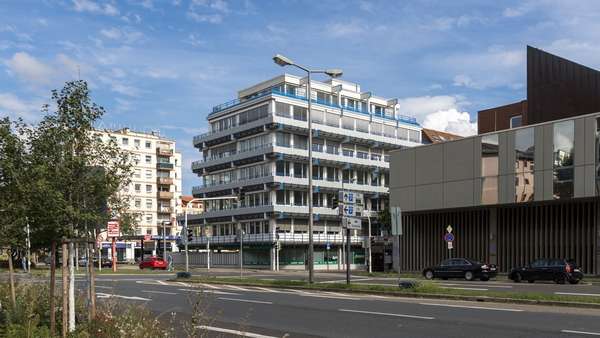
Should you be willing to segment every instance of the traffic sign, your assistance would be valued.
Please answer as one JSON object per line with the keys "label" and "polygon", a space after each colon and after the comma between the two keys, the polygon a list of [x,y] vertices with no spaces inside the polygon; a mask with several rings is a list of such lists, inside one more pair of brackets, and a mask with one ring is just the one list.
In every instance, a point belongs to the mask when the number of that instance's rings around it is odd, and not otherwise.
{"label": "traffic sign", "polygon": [[114,220],[107,222],[107,237],[118,237],[120,234],[120,226],[119,221]]}
{"label": "traffic sign", "polygon": [[449,241],[448,240],[447,245],[449,250],[453,249],[453,242]]}
{"label": "traffic sign", "polygon": [[450,225],[448,225],[446,229],[448,233],[451,233],[453,230],[452,226]]}
{"label": "traffic sign", "polygon": [[352,217],[356,215],[356,210],[354,205],[344,205],[342,209],[342,215],[345,216]]}
{"label": "traffic sign", "polygon": [[402,235],[402,223],[401,212],[401,208],[396,206],[391,208],[392,233],[392,235],[396,236],[397,235]]}
{"label": "traffic sign", "polygon": [[339,199],[342,203],[347,204],[357,204],[362,205],[363,203],[363,195],[364,194],[350,191],[340,191],[339,194]]}
{"label": "traffic sign", "polygon": [[347,217],[343,217],[342,219],[342,223],[343,227],[349,229],[354,230],[358,230],[362,229],[362,223],[360,219],[359,218]]}
{"label": "traffic sign", "polygon": [[451,233],[446,233],[444,236],[444,240],[448,242],[453,242],[455,238],[453,234]]}

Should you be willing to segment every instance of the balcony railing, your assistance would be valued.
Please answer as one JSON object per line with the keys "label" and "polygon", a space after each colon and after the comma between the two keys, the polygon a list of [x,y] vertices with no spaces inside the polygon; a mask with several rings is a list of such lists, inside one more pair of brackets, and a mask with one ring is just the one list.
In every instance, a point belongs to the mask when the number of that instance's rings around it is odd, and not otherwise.
{"label": "balcony railing", "polygon": [[238,151],[234,150],[227,151],[222,153],[214,154],[206,158],[192,162],[192,166],[197,165],[219,159],[234,156],[232,155],[240,154],[248,152],[250,152],[273,146],[272,142],[267,144],[263,144],[252,147]]}
{"label": "balcony railing", "polygon": [[[309,233],[279,233],[275,234],[271,233],[263,233],[261,234],[246,234],[242,236],[242,241],[245,243],[250,243],[263,242],[274,243],[278,241],[284,243],[309,243]],[[195,244],[205,244],[208,240],[212,244],[226,244],[239,243],[240,235],[223,235],[207,237],[194,237],[192,243]],[[341,234],[317,234],[313,233],[313,241],[317,243],[323,243],[340,244],[345,242],[345,237]],[[351,243],[362,243],[366,236],[351,236]]]}
{"label": "balcony railing", "polygon": [[172,199],[174,197],[174,193],[172,192],[159,191],[157,194],[159,199]]}
{"label": "balcony railing", "polygon": [[158,184],[167,185],[172,185],[174,181],[173,178],[167,177],[159,177],[157,178],[157,182]]}
{"label": "balcony railing", "polygon": [[161,156],[172,156],[173,154],[173,149],[160,147],[157,147],[157,154]]}
{"label": "balcony railing", "polygon": [[159,207],[158,210],[158,212],[163,213],[172,213],[174,212],[174,208],[170,207]]}
{"label": "balcony railing", "polygon": [[174,164],[170,163],[161,162],[157,162],[157,169],[162,170],[172,170],[174,168]]}

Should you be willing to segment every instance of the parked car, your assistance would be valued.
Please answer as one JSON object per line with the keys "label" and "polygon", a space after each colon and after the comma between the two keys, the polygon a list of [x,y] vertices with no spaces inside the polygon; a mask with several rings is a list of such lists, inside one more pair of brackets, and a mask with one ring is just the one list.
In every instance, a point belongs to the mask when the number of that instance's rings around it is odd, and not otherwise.
{"label": "parked car", "polygon": [[[104,268],[108,268],[112,267],[112,260],[109,258],[103,257],[101,263],[101,267]],[[86,267],[88,262],[86,258],[81,258],[78,262],[79,266]],[[93,260],[93,264],[96,268],[98,265],[98,261],[96,257]]]}
{"label": "parked car", "polygon": [[497,266],[490,264],[485,264],[474,260],[463,258],[453,258],[442,261],[439,265],[430,267],[423,270],[423,276],[427,279],[440,278],[444,279],[453,278],[463,278],[468,281],[479,279],[482,281],[486,281],[496,276],[497,272]]}
{"label": "parked car", "polygon": [[159,257],[154,256],[147,258],[143,261],[139,263],[140,270],[141,269],[147,268],[154,269],[159,269],[166,270],[167,268],[167,262],[161,258]]}
{"label": "parked car", "polygon": [[574,260],[560,259],[539,259],[525,266],[512,269],[508,278],[518,283],[526,279],[530,284],[538,280],[547,280],[556,282],[558,284],[563,284],[568,281],[571,284],[577,284],[582,280],[584,275],[579,267]]}

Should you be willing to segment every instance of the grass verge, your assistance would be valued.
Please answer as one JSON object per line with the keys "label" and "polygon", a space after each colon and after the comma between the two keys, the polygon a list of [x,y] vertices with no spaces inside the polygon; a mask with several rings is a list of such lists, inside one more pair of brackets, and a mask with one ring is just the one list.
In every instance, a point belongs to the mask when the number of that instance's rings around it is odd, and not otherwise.
{"label": "grass verge", "polygon": [[233,278],[194,276],[195,277],[173,280],[189,283],[206,283],[270,287],[332,291],[352,292],[359,293],[397,296],[401,297],[430,298],[487,302],[514,303],[521,304],[563,306],[596,308],[600,309],[600,298],[592,298],[577,296],[556,295],[535,292],[489,291],[484,292],[473,290],[446,289],[428,281],[419,281],[415,288],[401,289],[396,286],[370,285],[359,284],[323,283],[310,284],[303,281],[275,280],[265,280],[253,278]]}

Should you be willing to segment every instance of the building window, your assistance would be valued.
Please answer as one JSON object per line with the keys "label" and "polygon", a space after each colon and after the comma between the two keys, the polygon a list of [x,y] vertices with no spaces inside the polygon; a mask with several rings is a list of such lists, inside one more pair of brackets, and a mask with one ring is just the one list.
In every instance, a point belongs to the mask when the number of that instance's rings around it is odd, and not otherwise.
{"label": "building window", "polygon": [[135,199],[134,204],[136,208],[141,208],[141,200],[139,199]]}
{"label": "building window", "polygon": [[289,117],[287,118],[291,117],[290,111],[291,113],[290,105],[285,103],[280,102],[276,102],[275,109],[277,117],[278,116]]}
{"label": "building window", "polygon": [[307,121],[307,108],[303,107],[295,106],[293,106],[293,117],[295,120],[306,121]]}
{"label": "building window", "polygon": [[146,175],[146,179],[152,179],[152,170],[146,170],[145,177]]}
{"label": "building window", "polygon": [[150,214],[148,214],[148,216],[147,214],[145,218],[146,222],[147,223],[152,223],[153,221],[153,216]]}
{"label": "building window", "polygon": [[152,191],[152,185],[146,185],[146,191],[147,193],[151,193]]}
{"label": "building window", "polygon": [[307,176],[307,164],[300,163],[296,162],[295,164],[294,162],[294,177],[299,178],[306,178]]}
{"label": "building window", "polygon": [[[515,202],[524,202],[533,201],[534,197],[534,166],[535,168],[534,153],[535,149],[534,142],[534,128],[526,128],[524,129],[515,130],[515,178]],[[526,180],[530,184],[525,184]]]}
{"label": "building window", "polygon": [[129,139],[127,138],[122,138],[122,145],[124,146],[128,146],[129,144]]}
{"label": "building window", "polygon": [[498,202],[498,185],[497,187],[498,180],[497,178],[499,170],[499,164],[498,160],[499,156],[499,152],[498,135],[496,134],[483,136],[481,139],[481,171],[482,181],[481,204],[494,204]]}
{"label": "building window", "polygon": [[294,148],[299,149],[307,150],[308,148],[308,137],[303,135],[294,135]]}
{"label": "building window", "polygon": [[522,116],[520,115],[516,116],[514,116],[510,118],[510,128],[516,128],[522,126]]}
{"label": "building window", "polygon": [[134,146],[139,148],[140,146],[140,140],[138,139],[134,139]]}
{"label": "building window", "polygon": [[137,178],[141,178],[141,169],[135,169],[134,173],[134,177]]}
{"label": "building window", "polygon": [[152,199],[146,199],[146,208],[151,209],[152,207]]}
{"label": "building window", "polygon": [[145,147],[148,149],[149,149],[153,146],[152,145],[150,141],[146,141],[145,143]]}
{"label": "building window", "polygon": [[553,195],[554,199],[569,198],[573,198],[573,183],[574,169],[573,165],[574,153],[574,120],[559,122],[554,124],[553,143]]}
{"label": "building window", "polygon": [[417,143],[420,143],[421,141],[421,132],[416,130],[409,130],[409,141]]}
{"label": "building window", "polygon": [[283,161],[277,161],[276,164],[276,175],[279,176],[290,176],[290,167],[289,162]]}
{"label": "building window", "polygon": [[148,235],[152,235],[152,229],[150,228],[146,228],[146,234]]}
{"label": "building window", "polygon": [[150,155],[146,155],[145,158],[145,163],[147,164],[151,164],[152,160],[152,156]]}
{"label": "building window", "polygon": [[141,193],[141,184],[135,184],[135,192],[139,193],[140,191]]}
{"label": "building window", "polygon": [[276,135],[276,145],[279,146],[286,147],[290,147],[291,145],[291,141],[290,143],[291,137],[291,135],[286,133],[278,132]]}

